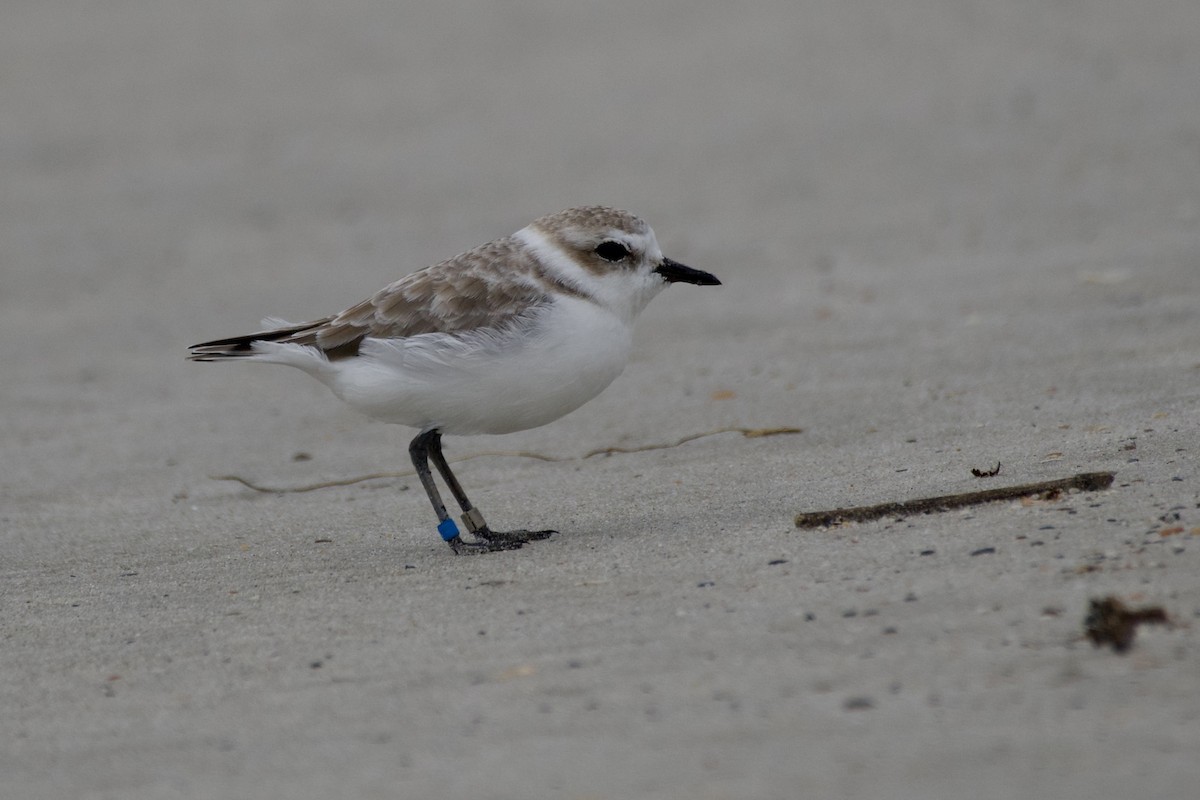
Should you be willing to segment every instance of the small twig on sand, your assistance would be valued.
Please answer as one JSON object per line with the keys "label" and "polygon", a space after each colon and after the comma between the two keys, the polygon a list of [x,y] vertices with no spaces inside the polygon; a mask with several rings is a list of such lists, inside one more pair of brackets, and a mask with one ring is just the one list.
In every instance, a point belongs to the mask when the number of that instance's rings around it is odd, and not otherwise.
{"label": "small twig on sand", "polygon": [[405,472],[384,472],[368,474],[345,479],[334,480],[293,487],[274,487],[259,485],[246,478],[236,475],[212,475],[208,477],[212,480],[237,482],[250,489],[258,492],[271,494],[304,493],[320,489],[351,485],[357,483],[377,479],[405,477],[415,475],[415,471],[410,470]]}
{"label": "small twig on sand", "polygon": [[933,513],[962,507],[1069,490],[1098,491],[1108,488],[1113,482],[1115,474],[1110,472],[1081,473],[1068,478],[959,494],[938,496],[871,506],[844,508],[822,511],[802,513],[795,518],[795,526],[801,528],[826,527],[848,522],[863,522],[890,516],[906,516],[921,513]]}
{"label": "small twig on sand", "polygon": [[[803,428],[794,427],[752,428],[727,427],[686,436],[673,442],[653,444],[630,448],[610,447],[593,450],[581,456],[557,457],[530,451],[487,451],[472,454],[449,460],[452,464],[483,457],[516,457],[534,459],[549,462],[562,462],[586,459],[601,455],[626,454],[673,448],[703,438],[725,433],[740,433],[747,438],[753,438],[802,433]],[[212,480],[233,481],[255,491],[275,494],[308,492],[320,489],[345,486],[376,479],[390,479],[413,476],[415,472],[411,470],[393,472],[381,472],[293,487],[276,487],[262,486],[238,475],[224,475],[210,476]]]}

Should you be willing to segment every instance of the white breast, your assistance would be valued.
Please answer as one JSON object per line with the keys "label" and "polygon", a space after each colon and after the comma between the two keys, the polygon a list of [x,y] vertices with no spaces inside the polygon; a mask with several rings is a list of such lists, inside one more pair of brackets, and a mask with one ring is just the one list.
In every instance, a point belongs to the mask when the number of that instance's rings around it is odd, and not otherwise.
{"label": "white breast", "polygon": [[445,434],[506,433],[541,426],[571,412],[601,392],[621,373],[628,359],[632,337],[631,326],[596,304],[577,298],[560,296],[526,325],[502,337],[486,334],[466,338],[441,334],[428,334],[401,340],[365,339],[357,357],[335,362],[322,374],[316,374],[350,405],[375,418],[421,429],[440,428]]}

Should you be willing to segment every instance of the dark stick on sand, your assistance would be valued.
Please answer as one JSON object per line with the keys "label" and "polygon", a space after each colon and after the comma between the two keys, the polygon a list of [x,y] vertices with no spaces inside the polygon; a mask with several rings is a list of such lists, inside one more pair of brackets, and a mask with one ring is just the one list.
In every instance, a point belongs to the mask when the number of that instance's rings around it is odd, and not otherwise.
{"label": "dark stick on sand", "polygon": [[1109,472],[1081,473],[1068,478],[958,494],[938,496],[869,506],[845,508],[803,513],[796,516],[795,525],[800,528],[826,527],[848,522],[863,522],[890,516],[903,517],[921,513],[926,514],[974,505],[1070,490],[1089,491],[1100,491],[1110,487],[1116,474]]}

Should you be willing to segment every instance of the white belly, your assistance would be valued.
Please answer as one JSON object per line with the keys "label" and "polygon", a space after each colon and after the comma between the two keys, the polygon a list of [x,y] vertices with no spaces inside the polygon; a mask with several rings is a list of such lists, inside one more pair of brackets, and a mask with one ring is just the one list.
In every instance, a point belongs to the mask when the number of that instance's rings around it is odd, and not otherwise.
{"label": "white belly", "polygon": [[447,434],[506,433],[544,425],[572,411],[600,393],[621,373],[628,359],[632,337],[631,327],[591,302],[570,298],[555,303],[525,339],[516,334],[487,346],[456,346],[435,334],[399,342],[364,341],[360,356],[335,362],[321,378],[347,403],[374,418],[422,429],[438,428]]}

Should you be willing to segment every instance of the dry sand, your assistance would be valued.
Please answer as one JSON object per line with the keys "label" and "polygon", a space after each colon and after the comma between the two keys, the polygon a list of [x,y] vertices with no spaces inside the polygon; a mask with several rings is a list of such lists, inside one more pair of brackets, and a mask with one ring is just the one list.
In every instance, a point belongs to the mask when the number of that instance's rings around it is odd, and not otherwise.
{"label": "dry sand", "polygon": [[[239,2],[8,3],[0,31],[0,443],[0,794],[7,798],[376,798],[1193,797],[1200,777],[1200,469],[1200,5],[1191,0],[1084,2],[549,3]],[[669,449],[556,462],[493,455],[462,463],[459,475],[495,525],[560,528],[560,536],[513,553],[458,559],[438,540],[420,488],[407,476],[297,494],[262,494],[209,476],[233,474],[283,487],[406,467],[408,431],[363,420],[297,371],[184,363],[186,344],[253,329],[262,315],[303,319],[339,310],[406,272],[513,230],[543,212],[599,201],[646,215],[670,257],[719,274],[724,288],[672,287],[643,315],[630,368],[603,396],[563,421],[512,437],[448,439],[450,456],[511,449],[572,458],[604,446],[636,447],[730,426],[800,426],[804,433],[758,439],[726,432]],[[817,530],[795,530],[795,513],[980,489],[1104,470],[1117,473],[1111,490]],[[1089,599],[1112,594],[1134,605],[1161,604],[1177,624],[1143,628],[1126,656],[1081,639]]]}

